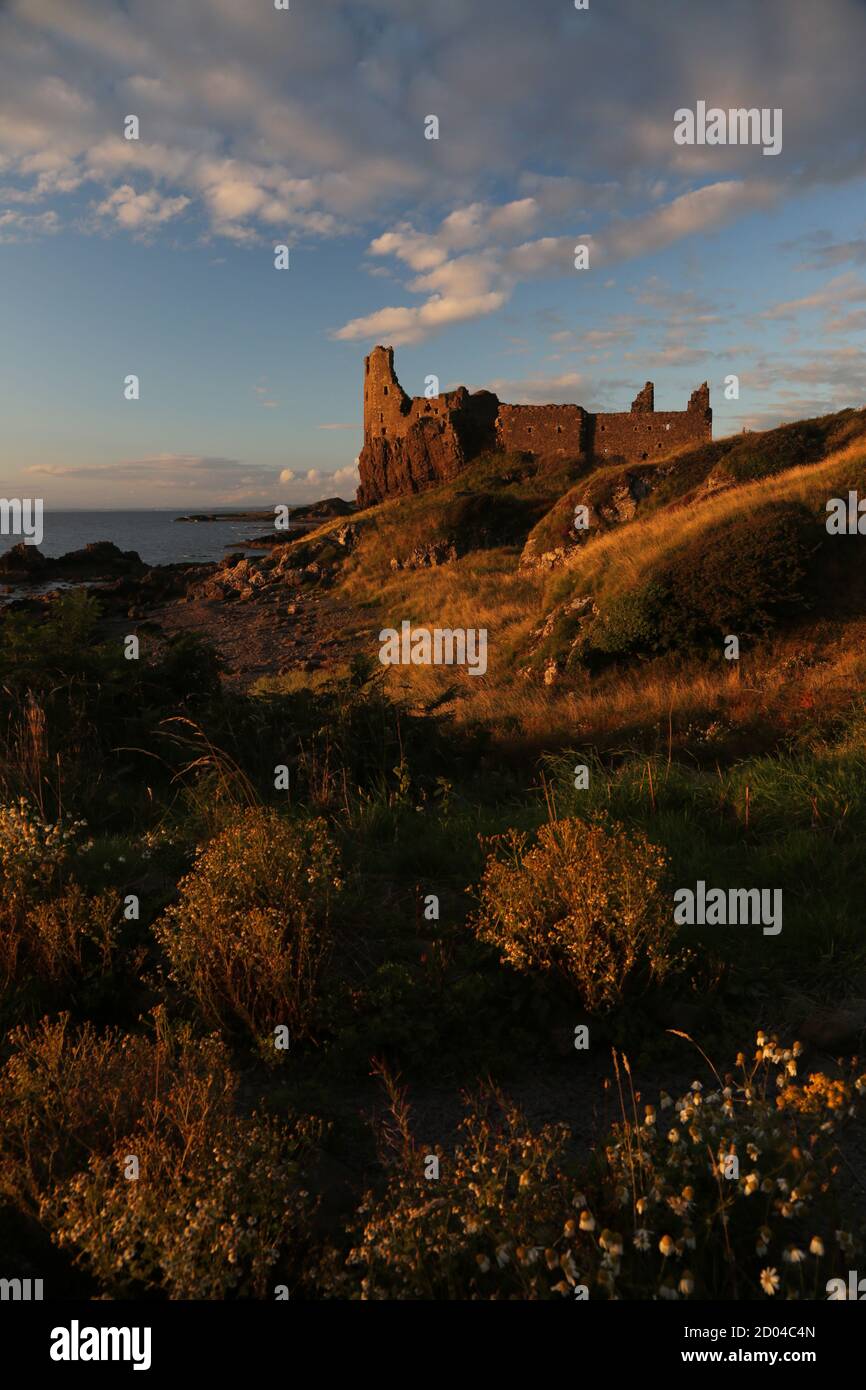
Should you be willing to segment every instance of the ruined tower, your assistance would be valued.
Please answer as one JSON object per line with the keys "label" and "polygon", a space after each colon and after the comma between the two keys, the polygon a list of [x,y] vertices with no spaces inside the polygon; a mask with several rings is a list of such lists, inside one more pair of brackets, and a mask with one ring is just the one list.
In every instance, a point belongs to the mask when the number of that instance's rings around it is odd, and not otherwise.
{"label": "ruined tower", "polygon": [[359,461],[360,470],[359,505],[366,506],[389,496],[413,492],[453,476],[477,455],[496,448],[495,425],[498,403],[496,396],[486,390],[470,394],[464,386],[438,396],[409,398],[398,381],[393,366],[393,348],[377,346],[365,360],[364,395],[364,442]]}

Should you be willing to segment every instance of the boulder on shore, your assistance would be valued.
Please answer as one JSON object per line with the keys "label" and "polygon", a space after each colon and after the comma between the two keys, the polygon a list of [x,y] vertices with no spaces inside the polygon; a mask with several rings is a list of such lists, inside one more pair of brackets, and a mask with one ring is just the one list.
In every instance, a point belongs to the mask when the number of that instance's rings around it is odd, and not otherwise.
{"label": "boulder on shore", "polygon": [[21,541],[0,557],[0,576],[20,582],[60,579],[91,579],[114,578],[126,575],[143,573],[147,568],[136,551],[122,551],[111,541],[92,542],[81,549],[69,552],[59,557],[45,557],[37,547]]}

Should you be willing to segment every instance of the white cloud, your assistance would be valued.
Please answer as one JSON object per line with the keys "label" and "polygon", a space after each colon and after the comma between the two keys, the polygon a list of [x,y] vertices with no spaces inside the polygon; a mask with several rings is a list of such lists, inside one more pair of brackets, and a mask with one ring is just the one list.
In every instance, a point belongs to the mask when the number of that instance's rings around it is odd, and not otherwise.
{"label": "white cloud", "polygon": [[242,473],[247,466],[234,459],[192,454],[164,453],[141,458],[119,460],[108,464],[76,465],[39,464],[30,466],[26,471],[33,474],[60,477],[114,477],[134,481],[153,481],[162,486],[173,487],[181,482],[207,486],[218,480],[233,480]]}
{"label": "white cloud", "polygon": [[507,303],[517,282],[528,279],[579,274],[574,267],[575,245],[588,245],[590,269],[650,254],[693,234],[717,230],[735,217],[770,205],[778,193],[766,180],[747,183],[732,181],[702,187],[642,214],[612,222],[596,234],[580,233],[539,239],[509,247],[498,241],[461,255],[451,253],[455,244],[495,237],[500,228],[514,233],[539,207],[533,198],[495,210],[478,203],[449,215],[434,234],[420,233],[406,221],[375,239],[368,248],[371,255],[393,256],[420,273],[406,287],[412,292],[429,296],[418,306],[389,306],[349,321],[334,332],[335,339],[352,341],[385,338],[396,346],[418,342],[440,328],[490,315]]}
{"label": "white cloud", "polygon": [[866,299],[866,282],[854,272],[847,272],[831,279],[824,286],[808,295],[779,303],[761,312],[758,316],[763,319],[774,320],[793,318],[804,312],[842,307],[846,304]]}
{"label": "white cloud", "polygon": [[581,403],[579,393],[587,390],[588,384],[586,379],[581,373],[569,372],[554,376],[539,376],[517,379],[495,379],[486,383],[486,387],[497,394],[501,400],[516,404]]}
{"label": "white cloud", "polygon": [[172,198],[162,197],[154,190],[138,194],[130,184],[123,184],[94,208],[95,216],[108,218],[124,229],[137,233],[146,233],[177,216],[189,206],[190,199],[184,196]]}
{"label": "white cloud", "polygon": [[466,298],[453,296],[433,295],[425,304],[415,307],[392,306],[350,321],[333,334],[339,340],[365,340],[383,337],[396,346],[420,342],[435,330],[488,315],[502,307],[508,296],[504,289]]}
{"label": "white cloud", "polygon": [[27,214],[10,210],[5,212],[0,212],[0,243],[25,240],[35,235],[43,236],[57,233],[60,229],[60,221],[56,212],[51,210],[36,214]]}
{"label": "white cloud", "polygon": [[280,485],[292,484],[292,498],[304,502],[331,493],[353,493],[359,482],[357,462],[331,473],[311,468],[302,476],[290,468],[279,470],[245,463],[241,460],[194,454],[165,453],[140,458],[117,460],[107,464],[71,465],[47,463],[29,466],[24,472],[35,477],[95,484],[108,495],[115,484],[132,500],[145,495],[170,502],[186,498],[212,504],[245,502],[269,505],[280,499]]}
{"label": "white cloud", "polygon": [[[606,261],[630,257],[746,210],[770,177],[778,190],[861,175],[866,167],[866,102],[859,59],[866,42],[866,11],[859,0],[824,0],[817,30],[812,0],[729,0],[724,8],[691,6],[687,23],[661,18],[642,0],[625,0],[589,25],[560,4],[550,22],[530,21],[525,0],[497,0],[493,39],[488,6],[441,0],[416,26],[408,0],[337,1],[293,8],[290,15],[232,0],[186,0],[182,6],[141,0],[17,0],[0,8],[0,161],[11,181],[8,200],[60,198],[95,180],[101,207],[126,185],[147,197],[143,174],[153,180],[154,211],[125,199],[113,224],[137,234],[183,197],[216,234],[242,244],[279,228],[284,235],[331,237],[359,224],[393,226],[372,244],[423,274],[472,249],[523,242],[522,256],[502,272],[536,274],[549,269],[563,219],[578,227],[613,217],[597,251]],[[785,107],[785,156],[769,174],[752,148],[674,146],[673,109],[698,93],[723,106],[751,104],[757,90],[764,105]],[[420,201],[427,208],[452,208],[431,236],[404,221]],[[443,140],[425,148],[420,134],[425,113],[443,112]],[[120,138],[124,107],[142,119],[141,141]],[[480,188],[508,188],[500,207],[478,200]],[[492,284],[477,298],[478,312],[490,312],[490,297],[509,288]],[[666,197],[665,207],[630,226],[636,207],[654,208]],[[449,295],[435,321],[459,321]],[[712,182],[672,198],[688,179]],[[574,81],[574,42],[580,45],[581,81]]]}

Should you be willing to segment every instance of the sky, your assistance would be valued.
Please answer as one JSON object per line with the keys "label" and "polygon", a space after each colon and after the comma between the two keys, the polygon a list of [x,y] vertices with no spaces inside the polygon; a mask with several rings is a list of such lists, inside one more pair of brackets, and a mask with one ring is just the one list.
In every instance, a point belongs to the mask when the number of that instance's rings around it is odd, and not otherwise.
{"label": "sky", "polygon": [[[568,0],[291,0],[287,11],[270,0],[0,0],[0,496],[42,497],[45,507],[248,507],[354,495],[362,436],[362,359],[375,343],[394,344],[397,373],[411,395],[435,374],[441,387],[489,388],[510,402],[576,402],[591,410],[626,409],[646,379],[655,380],[657,409],[684,409],[692,388],[710,381],[715,437],[864,403],[863,347],[866,340],[866,0],[592,0],[580,11]],[[707,107],[782,110],[782,150],[768,156],[758,144],[677,144],[675,111]],[[289,269],[275,268],[275,246],[289,247]],[[139,399],[124,398],[127,376],[139,377]],[[575,245],[588,247],[588,268],[575,269]],[[738,377],[739,399],[725,399],[725,380]],[[138,118],[138,140],[124,138],[128,116]]]}

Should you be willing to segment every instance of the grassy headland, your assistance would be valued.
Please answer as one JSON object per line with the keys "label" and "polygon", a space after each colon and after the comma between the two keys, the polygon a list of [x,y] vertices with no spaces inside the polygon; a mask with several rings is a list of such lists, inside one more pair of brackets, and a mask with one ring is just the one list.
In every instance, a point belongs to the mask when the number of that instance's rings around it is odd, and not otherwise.
{"label": "grassy headland", "polygon": [[[229,605],[242,628],[264,604],[280,625],[312,607],[323,659],[294,661],[241,689],[221,678],[219,601],[203,637],[177,631],[189,605],[119,629],[83,591],[0,621],[0,1008],[5,1035],[0,1086],[0,1234],[22,1274],[49,1267],[56,1287],[109,1296],[272,1297],[280,1284],[302,1297],[570,1297],[584,1284],[593,1297],[824,1297],[826,1279],[849,1268],[865,1210],[856,1170],[864,1080],[850,1058],[866,1030],[866,869],[860,849],[866,829],[866,603],[860,537],[827,535],[826,500],[866,490],[866,412],[847,413],[733,438],[627,470],[489,456],[437,489],[330,521],[237,574],[245,606]],[[380,667],[376,634],[407,619],[415,626],[487,629],[489,661],[483,677],[452,666]],[[784,928],[672,926],[672,892],[701,880],[713,887],[782,889]],[[140,659],[125,659],[123,635],[139,633]]]}

